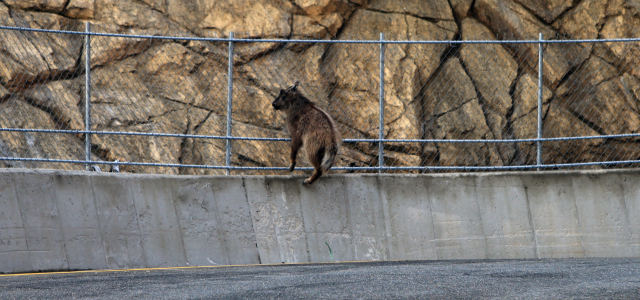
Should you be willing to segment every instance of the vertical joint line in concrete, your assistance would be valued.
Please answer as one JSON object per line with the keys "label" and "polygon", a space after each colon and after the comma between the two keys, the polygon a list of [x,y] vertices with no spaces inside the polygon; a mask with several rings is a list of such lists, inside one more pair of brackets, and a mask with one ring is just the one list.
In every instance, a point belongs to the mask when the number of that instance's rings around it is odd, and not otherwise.
{"label": "vertical joint line in concrete", "polygon": [[171,200],[174,210],[174,216],[175,214],[177,224],[178,232],[180,235],[180,243],[181,241],[182,248],[184,255],[184,261],[188,264],[186,265],[190,265],[189,258],[187,254],[186,244],[185,243],[183,231],[183,227],[181,225],[180,220],[181,220],[180,216],[178,212],[178,208],[176,205],[176,199],[178,199],[178,196],[176,192],[179,189],[175,188],[171,188],[172,197]]}
{"label": "vertical joint line in concrete", "polygon": [[578,226],[578,235],[580,240],[580,244],[583,252],[583,257],[588,257],[584,241],[584,229],[581,221],[579,208],[578,207],[578,201],[576,198],[576,188],[574,178],[570,178],[571,184],[572,193],[571,193],[575,211],[575,216],[574,216],[577,222]]}
{"label": "vertical joint line in concrete", "polygon": [[95,191],[93,181],[91,176],[88,176],[89,183],[91,187],[92,201],[93,199],[94,206],[94,210],[98,227],[98,230],[100,239],[100,243],[102,247],[103,252],[105,261],[104,265],[106,268],[110,268],[109,263],[107,251],[107,246],[106,248],[105,242],[103,238],[102,225],[101,226],[100,216],[98,212],[98,204],[96,200]]}
{"label": "vertical joint line in concrete", "polygon": [[385,256],[384,260],[389,260],[391,257],[390,249],[392,248],[390,239],[392,235],[391,230],[391,219],[389,209],[388,199],[386,195],[383,191],[383,183],[378,175],[376,178],[378,188],[378,192],[381,202],[383,213],[384,220],[385,236],[384,236],[386,243]]}
{"label": "vertical joint line in concrete", "polygon": [[[304,216],[303,201],[301,196],[298,197],[299,201],[297,201],[299,212],[300,210],[300,216],[302,227],[301,226],[304,236],[305,250],[307,261],[311,261],[311,256],[309,242],[309,237],[307,233],[307,229],[306,219]],[[284,201],[288,201],[286,196],[287,190],[284,183],[282,183],[282,196]],[[298,196],[299,194],[300,196],[302,192],[300,190],[300,185],[297,185]]]}
{"label": "vertical joint line in concrete", "polygon": [[231,142],[230,138],[232,133],[232,119],[233,83],[233,61],[234,45],[232,39],[234,39],[234,33],[229,31],[229,38],[228,71],[228,96],[227,111],[226,138],[226,145],[225,164],[227,168],[226,171],[226,175],[230,175],[230,171],[229,167],[231,163]]}
{"label": "vertical joint line in concrete", "polygon": [[435,222],[435,218],[433,209],[434,205],[434,201],[432,196],[430,192],[429,194],[430,189],[430,185],[426,183],[427,192],[427,196],[429,203],[429,212],[431,216],[431,222],[432,230],[433,234],[434,248],[436,259],[436,260],[440,260],[438,241],[438,233],[436,229]]}
{"label": "vertical joint line in concrete", "polygon": [[384,144],[382,141],[384,138],[384,66],[385,48],[385,44],[381,41],[385,40],[384,33],[380,33],[380,60],[379,89],[379,134],[379,147],[378,160],[380,169],[379,170],[380,174],[384,165],[384,152],[383,148]]}
{"label": "vertical joint line in concrete", "polygon": [[31,257],[31,250],[29,246],[29,240],[27,237],[27,235],[25,223],[25,218],[21,204],[20,198],[18,195],[18,189],[16,184],[15,177],[11,177],[10,179],[12,182],[14,190],[14,193],[20,216],[20,223],[22,226],[24,234],[25,240],[25,244],[27,252],[29,259],[29,265],[31,269],[35,269],[33,265],[33,261]]}
{"label": "vertical joint line in concrete", "polygon": [[137,207],[135,199],[134,200],[133,184],[126,183],[128,187],[130,196],[130,202],[134,210],[135,215],[134,213],[136,224],[136,226],[138,230],[138,234],[140,237],[139,246],[140,244],[141,255],[145,266],[149,266],[148,262],[147,257],[145,250],[144,239],[145,238],[141,229],[140,224],[140,216],[138,207]]}
{"label": "vertical joint line in concrete", "polygon": [[[246,185],[246,181],[244,176],[241,177],[242,185],[242,189],[244,193],[246,201],[247,201],[247,205],[249,208],[249,216],[251,220],[251,224],[255,241],[256,251],[258,254],[258,264],[262,264],[262,254],[258,245],[258,241],[257,234],[258,231],[255,225],[253,211],[251,202],[249,199]],[[282,254],[279,253],[281,257],[281,261],[285,261],[283,260],[282,259]],[[276,234],[276,241],[277,239],[277,232]],[[277,230],[277,225],[276,227],[276,232]],[[277,245],[277,240],[276,243]]]}
{"label": "vertical joint line in concrete", "polygon": [[[542,109],[543,87],[543,34],[539,33],[539,41],[538,78],[538,90],[537,113],[537,138],[540,139],[542,138]],[[536,143],[537,145],[537,159],[536,161],[538,166],[537,171],[541,170],[540,166],[542,165],[542,158],[541,154],[542,150],[542,143],[539,139]]]}
{"label": "vertical joint line in concrete", "polygon": [[[352,200],[356,197],[350,197],[348,186],[347,178],[342,177],[340,181],[341,181],[341,186],[345,193],[347,202],[346,205],[346,213],[345,217],[347,221],[346,226],[348,229],[351,239],[351,248],[350,246],[351,253],[345,253],[343,257],[350,257],[347,255],[351,254],[351,258],[354,260],[358,260],[357,253],[357,247],[356,236],[354,233],[353,223],[352,220],[354,219],[352,213],[351,206]],[[329,253],[331,261],[339,262],[341,260],[333,260],[338,255],[334,255],[329,245]],[[346,231],[342,228],[340,232],[343,233]],[[360,235],[363,236],[364,234]]]}
{"label": "vertical joint line in concrete", "polygon": [[[91,128],[91,103],[90,105],[91,77],[90,73],[91,66],[90,62],[91,58],[90,53],[90,35],[91,29],[90,22],[85,22],[85,29],[84,44],[85,54],[85,95],[85,130],[90,132]],[[90,172],[91,150],[91,133],[85,133],[85,152],[86,170]]]}
{"label": "vertical joint line in concrete", "polygon": [[525,193],[525,200],[527,205],[527,209],[529,221],[530,227],[531,225],[534,241],[534,247],[536,259],[540,259],[540,256],[538,244],[537,233],[532,213],[531,208],[530,202],[528,194],[528,187],[524,185]]}
{"label": "vertical joint line in concrete", "polygon": [[489,254],[490,252],[488,248],[487,239],[487,235],[485,232],[485,228],[483,220],[482,211],[480,208],[480,204],[479,202],[477,189],[478,189],[479,182],[480,178],[476,177],[474,180],[473,191],[473,197],[475,201],[479,219],[480,228],[482,235],[484,246],[485,255],[484,259],[490,259]]}
{"label": "vertical joint line in concrete", "polygon": [[626,219],[627,224],[629,224],[628,228],[631,232],[631,221],[628,208],[627,201],[627,194],[625,190],[624,179],[620,176],[617,178],[619,178],[618,182],[619,188],[622,193],[621,205],[624,211],[624,215]]}
{"label": "vertical joint line in concrete", "polygon": [[54,179],[50,178],[48,179],[52,186],[54,190],[53,194],[55,198],[54,203],[56,211],[58,218],[57,224],[60,231],[62,242],[62,249],[66,263],[68,269],[72,269],[69,262],[69,255],[67,251],[67,239],[65,234],[66,230],[62,226],[63,218],[60,212],[59,204],[60,202],[57,191],[58,191],[58,185],[54,184],[53,180]]}

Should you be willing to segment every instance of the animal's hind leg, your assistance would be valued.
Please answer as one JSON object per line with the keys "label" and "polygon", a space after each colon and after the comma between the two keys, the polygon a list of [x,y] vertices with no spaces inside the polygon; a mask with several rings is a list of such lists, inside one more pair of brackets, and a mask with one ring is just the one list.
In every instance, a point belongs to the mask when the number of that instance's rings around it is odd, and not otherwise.
{"label": "animal's hind leg", "polygon": [[314,168],[314,172],[313,172],[312,176],[304,180],[303,184],[311,184],[315,181],[321,176],[323,172],[321,167],[321,163],[324,155],[324,148],[320,148],[315,154],[310,157],[309,156],[310,161]]}
{"label": "animal's hind leg", "polygon": [[320,164],[316,165],[314,163],[314,171],[311,177],[308,178],[303,181],[303,184],[311,184],[321,176],[323,172],[320,166]]}

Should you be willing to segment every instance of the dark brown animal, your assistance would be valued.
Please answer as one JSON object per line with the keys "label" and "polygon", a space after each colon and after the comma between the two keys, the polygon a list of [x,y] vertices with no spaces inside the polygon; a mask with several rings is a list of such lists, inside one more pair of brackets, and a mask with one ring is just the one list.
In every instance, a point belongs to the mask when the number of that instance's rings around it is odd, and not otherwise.
{"label": "dark brown animal", "polygon": [[279,96],[275,99],[272,105],[276,110],[283,110],[286,114],[286,124],[291,136],[291,150],[289,171],[291,172],[295,169],[297,154],[300,148],[304,146],[305,152],[309,162],[313,165],[314,169],[312,176],[304,180],[303,184],[311,184],[331,168],[340,146],[342,142],[341,136],[333,119],[324,111],[316,107],[314,103],[300,93],[297,89],[299,82],[296,82],[294,85],[286,89],[281,89]]}

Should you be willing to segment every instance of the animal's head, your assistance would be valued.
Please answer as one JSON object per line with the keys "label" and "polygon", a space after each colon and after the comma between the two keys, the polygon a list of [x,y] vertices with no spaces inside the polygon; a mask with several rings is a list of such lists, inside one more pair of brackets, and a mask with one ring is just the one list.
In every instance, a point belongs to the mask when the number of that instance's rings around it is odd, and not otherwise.
{"label": "animal's head", "polygon": [[298,99],[298,93],[297,89],[299,85],[299,83],[297,80],[294,85],[286,89],[281,89],[279,94],[277,98],[272,102],[272,105],[275,110],[285,110],[291,108],[292,104]]}

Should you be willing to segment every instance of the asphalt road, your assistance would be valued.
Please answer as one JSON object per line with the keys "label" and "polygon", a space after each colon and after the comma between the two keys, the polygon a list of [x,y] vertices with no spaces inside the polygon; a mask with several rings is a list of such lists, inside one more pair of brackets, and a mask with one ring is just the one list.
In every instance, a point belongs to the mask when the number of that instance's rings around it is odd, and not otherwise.
{"label": "asphalt road", "polygon": [[560,259],[552,260],[426,261],[302,264],[164,269],[62,273],[53,274],[47,273],[24,275],[0,275],[0,299],[208,299],[387,299],[400,298],[423,299],[640,299],[640,259]]}

